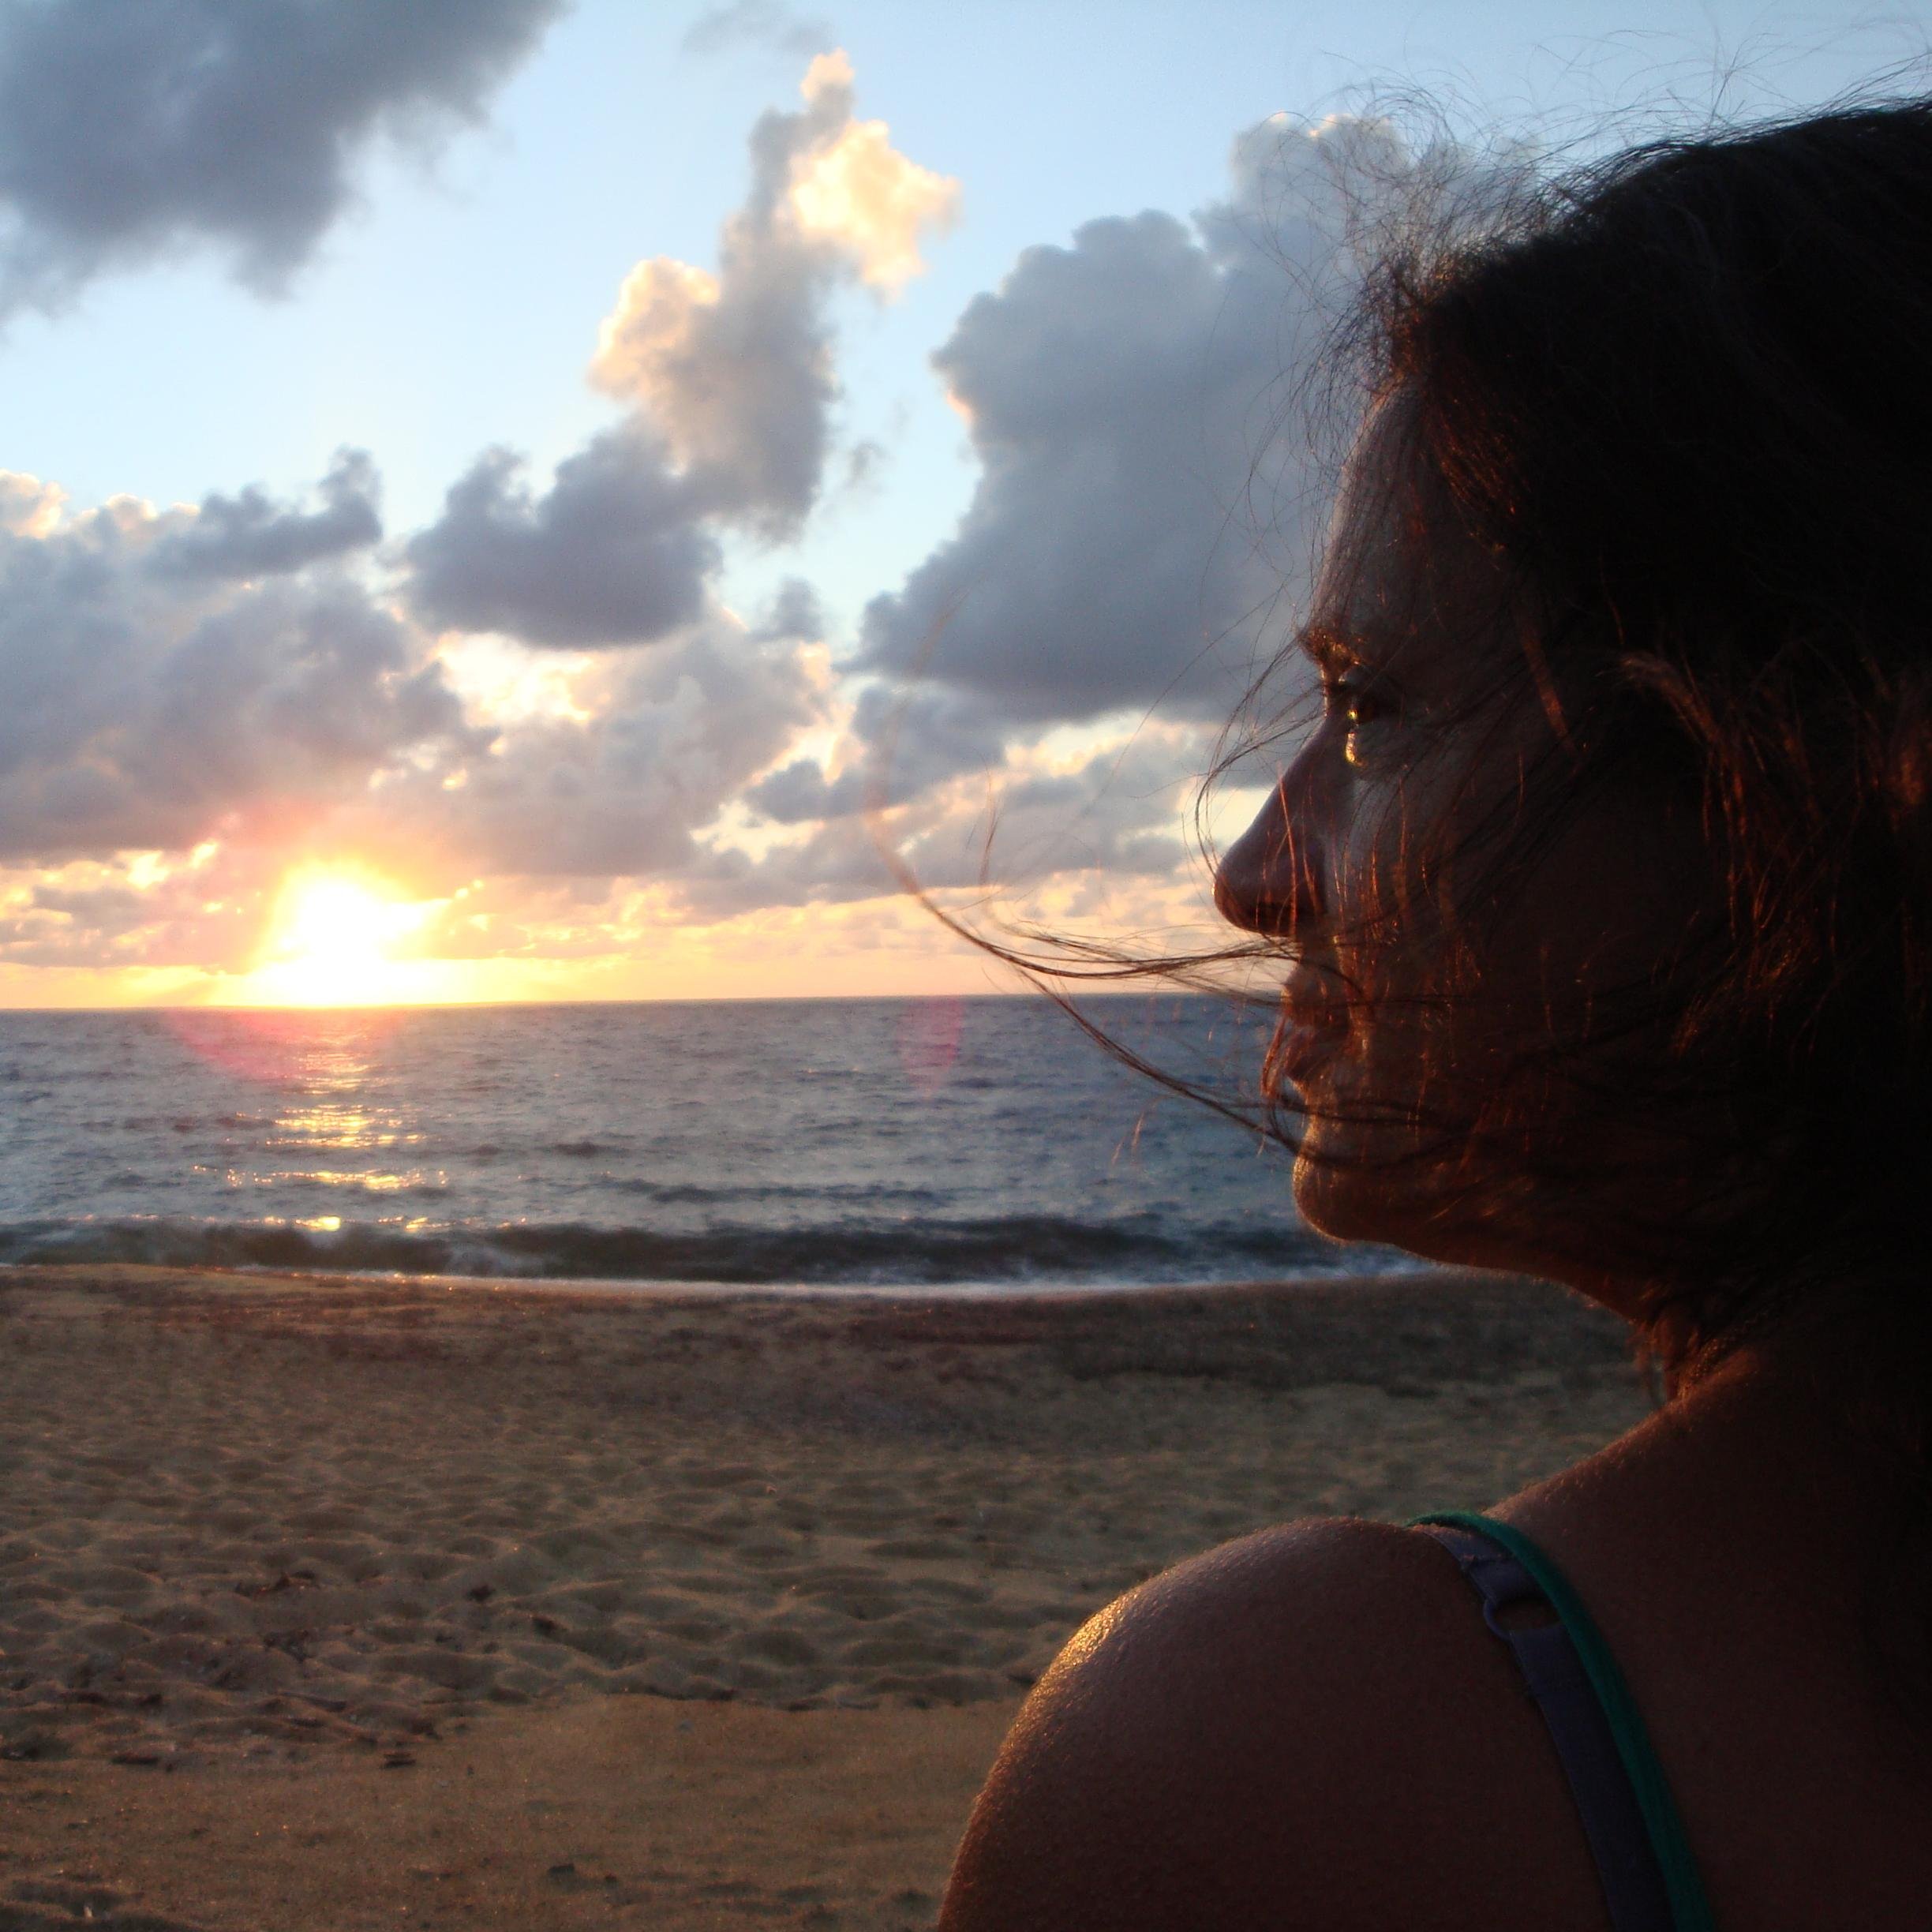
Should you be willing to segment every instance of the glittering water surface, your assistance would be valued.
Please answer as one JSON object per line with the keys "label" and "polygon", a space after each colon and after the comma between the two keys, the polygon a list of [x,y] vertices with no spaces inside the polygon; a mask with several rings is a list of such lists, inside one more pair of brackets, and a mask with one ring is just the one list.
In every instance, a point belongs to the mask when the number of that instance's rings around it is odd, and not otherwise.
{"label": "glittering water surface", "polygon": [[[1107,1058],[1044,1001],[942,998],[273,1013],[0,1013],[0,1260],[78,1259],[661,1281],[874,1284],[1197,1281],[1333,1267],[1340,1253],[1299,1227],[1290,1202],[1286,1159],[1212,1114],[1168,1098]],[[1253,1065],[1262,1037],[1208,1001],[1133,998],[1096,1004],[1123,1036],[1187,1066]]]}

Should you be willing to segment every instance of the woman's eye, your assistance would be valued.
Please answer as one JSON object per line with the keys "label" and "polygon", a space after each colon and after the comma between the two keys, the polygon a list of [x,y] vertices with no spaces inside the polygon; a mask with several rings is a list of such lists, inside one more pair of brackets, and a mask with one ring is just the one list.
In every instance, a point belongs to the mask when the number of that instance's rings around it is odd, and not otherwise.
{"label": "woman's eye", "polygon": [[1325,687],[1329,715],[1341,720],[1346,735],[1344,754],[1351,762],[1360,762],[1359,735],[1368,727],[1396,714],[1398,708],[1392,698],[1366,681],[1348,674],[1330,681]]}

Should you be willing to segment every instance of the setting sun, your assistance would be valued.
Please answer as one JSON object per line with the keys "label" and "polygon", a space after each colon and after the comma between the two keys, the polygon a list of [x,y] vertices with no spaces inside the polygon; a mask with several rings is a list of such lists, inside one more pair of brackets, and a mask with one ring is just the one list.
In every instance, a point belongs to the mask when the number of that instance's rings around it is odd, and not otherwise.
{"label": "setting sun", "polygon": [[298,1005],[359,1005],[402,1001],[421,996],[412,963],[396,960],[394,950],[425,919],[430,908],[390,897],[378,880],[343,872],[313,871],[294,875],[284,886],[260,965],[250,977],[253,993],[269,1003]]}

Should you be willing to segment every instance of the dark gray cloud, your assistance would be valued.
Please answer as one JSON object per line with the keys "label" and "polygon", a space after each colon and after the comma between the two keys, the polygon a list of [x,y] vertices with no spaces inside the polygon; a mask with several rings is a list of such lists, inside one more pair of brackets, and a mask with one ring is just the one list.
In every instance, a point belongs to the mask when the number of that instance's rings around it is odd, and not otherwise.
{"label": "dark gray cloud", "polygon": [[1348,170],[1391,155],[1387,138],[1358,124],[1332,124],[1316,133],[1271,122],[1237,144],[1234,197],[1188,224],[1159,212],[1084,224],[1067,246],[1028,249],[998,290],[973,301],[933,361],[968,419],[981,476],[960,525],[893,593],[878,597],[866,612],[863,667],[972,695],[1021,725],[1091,718],[1129,707],[1199,717],[1226,713],[1243,687],[1271,615],[1310,547],[1306,512],[1326,500],[1303,421],[1278,425],[1292,381],[1332,324],[1349,280],[1339,248],[1349,203]]}
{"label": "dark gray cloud", "polygon": [[238,275],[260,290],[279,290],[353,198],[356,162],[373,140],[386,134],[421,143],[452,125],[478,119],[491,94],[533,49],[564,2],[561,0],[13,0],[0,11],[0,314],[26,305],[54,308],[101,272],[211,245],[229,254]]}
{"label": "dark gray cloud", "polygon": [[533,645],[570,647],[646,642],[663,637],[698,617],[719,555],[689,481],[667,466],[660,444],[635,425],[603,434],[558,466],[550,489],[535,498],[521,477],[522,460],[504,449],[487,452],[449,492],[442,517],[407,545],[412,606],[425,621],[441,627],[509,634]]}
{"label": "dark gray cloud", "polygon": [[835,37],[828,23],[818,18],[802,14],[775,0],[727,0],[708,8],[685,33],[682,43],[684,52],[702,55],[717,54],[738,45],[749,45],[783,54],[807,58],[830,47]]}
{"label": "dark gray cloud", "polygon": [[1279,373],[1278,344],[1260,317],[1231,314],[1227,279],[1199,241],[1171,216],[1151,213],[1086,224],[1069,248],[1028,250],[998,294],[978,298],[934,360],[968,415],[982,477],[960,528],[893,593],[876,599],[866,614],[864,664],[880,672],[928,678],[999,703],[1016,722],[1090,717],[1125,706],[1226,705],[1229,687],[1212,676],[1215,646],[1240,627],[1257,597],[1258,583],[1241,566],[1245,533],[1231,523],[1250,453],[1241,433],[1251,408]]}
{"label": "dark gray cloud", "polygon": [[350,575],[326,565],[249,584],[155,569],[156,552],[192,526],[192,512],[155,513],[123,500],[39,534],[0,534],[0,859],[51,861],[125,849],[180,849],[242,821],[287,825],[365,785],[373,773],[426,744],[459,744],[466,736],[456,698],[414,635]]}
{"label": "dark gray cloud", "polygon": [[279,505],[258,486],[249,486],[232,498],[215,492],[204,500],[193,522],[159,540],[154,551],[154,566],[161,571],[189,577],[244,578],[298,571],[318,561],[373,545],[381,539],[379,479],[367,451],[340,451],[317,489],[324,507],[308,512]]}
{"label": "dark gray cloud", "polygon": [[826,621],[816,592],[808,582],[796,576],[784,578],[761,620],[754,627],[754,634],[762,638],[817,640],[825,635]]}

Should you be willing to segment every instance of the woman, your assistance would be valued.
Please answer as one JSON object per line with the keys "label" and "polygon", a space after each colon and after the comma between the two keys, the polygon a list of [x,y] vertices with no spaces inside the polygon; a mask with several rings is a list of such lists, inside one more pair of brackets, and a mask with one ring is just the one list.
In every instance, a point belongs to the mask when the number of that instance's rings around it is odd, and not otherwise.
{"label": "woman", "polygon": [[1226,915],[1279,947],[1287,972],[1269,1079],[1296,1110],[1296,1202],[1316,1228],[1566,1284],[1623,1316],[1666,1368],[1669,1401],[1642,1427],[1557,1477],[1451,1524],[1301,1522],[1210,1552],[1119,1600],[1078,1633],[1021,1713],[972,1818],[942,1919],[946,1932],[1132,1927],[1901,1927],[1932,1924],[1932,1498],[1923,1202],[1932,1140],[1932,105],[1910,103],[1647,149],[1387,267],[1372,289],[1370,398],[1303,642],[1320,673],[1325,710],[1216,882]]}

